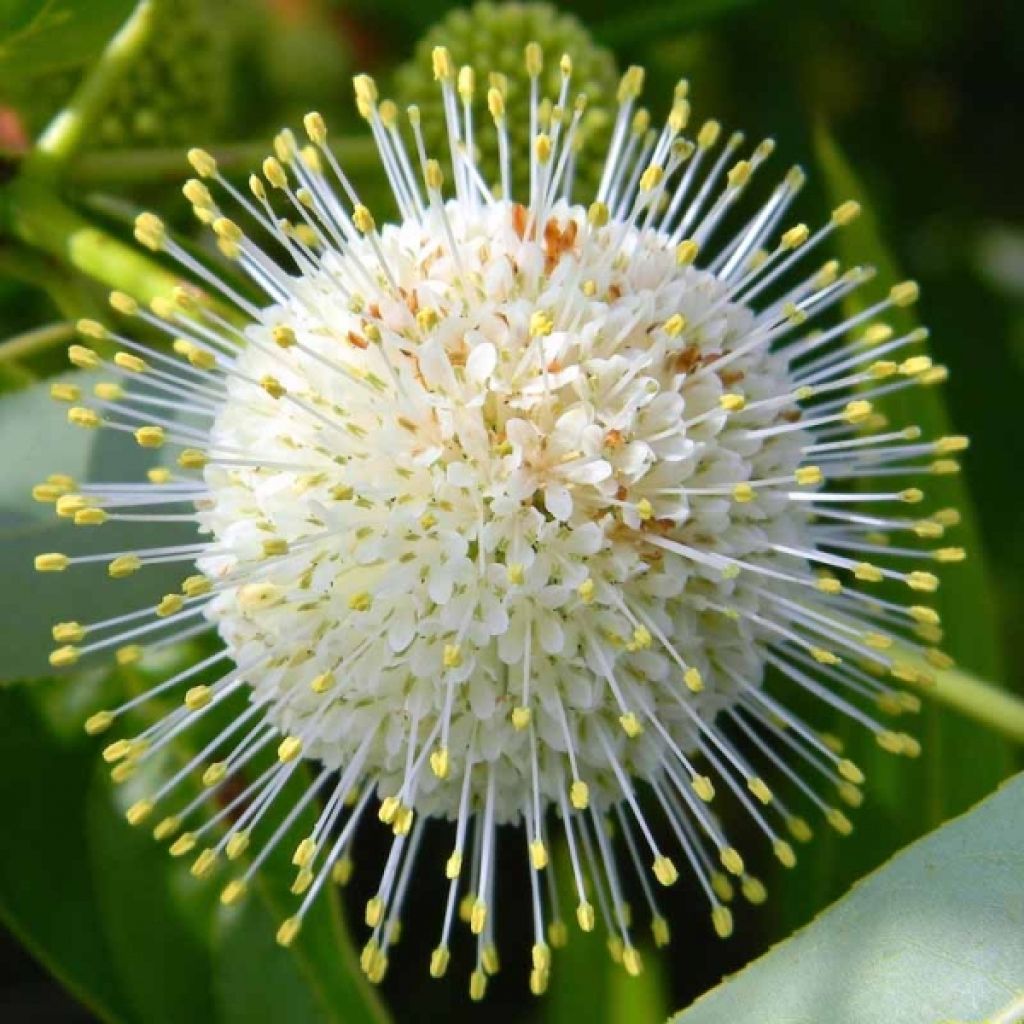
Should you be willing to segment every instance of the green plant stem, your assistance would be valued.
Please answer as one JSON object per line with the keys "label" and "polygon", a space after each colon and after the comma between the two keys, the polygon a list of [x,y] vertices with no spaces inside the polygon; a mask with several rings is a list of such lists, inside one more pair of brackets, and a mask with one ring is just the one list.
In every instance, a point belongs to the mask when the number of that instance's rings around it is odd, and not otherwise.
{"label": "green plant stem", "polygon": [[68,322],[59,322],[22,333],[0,343],[0,364],[6,364],[31,357],[54,346],[70,340],[75,334],[74,325]]}
{"label": "green plant stem", "polygon": [[[184,150],[178,147],[114,150],[83,153],[68,165],[67,180],[78,187],[108,186],[112,183],[127,184],[149,184],[181,181],[189,173]],[[257,170],[271,150],[266,142],[240,142],[214,145],[204,147],[217,161],[219,169],[226,175],[237,175]],[[378,159],[376,146],[370,136],[332,139],[331,150],[344,164],[348,172],[376,165]]]}
{"label": "green plant stem", "polygon": [[111,40],[92,69],[86,76],[65,108],[58,113],[43,132],[25,163],[24,173],[30,178],[45,175],[55,176],[60,169],[81,146],[94,122],[106,107],[115,89],[148,40],[152,28],[154,9],[152,0],[141,0],[122,27]]}
{"label": "green plant stem", "polygon": [[12,228],[20,239],[108,287],[122,290],[143,303],[159,296],[168,296],[175,287],[187,282],[149,257],[139,248],[120,241],[87,221],[53,194],[46,185],[24,177],[13,185],[9,214]]}
{"label": "green plant stem", "polygon": [[1019,744],[1024,744],[1024,700],[1012,693],[957,668],[937,671],[920,660],[919,666],[934,679],[933,685],[922,685],[919,690],[926,698],[945,705],[977,721]]}

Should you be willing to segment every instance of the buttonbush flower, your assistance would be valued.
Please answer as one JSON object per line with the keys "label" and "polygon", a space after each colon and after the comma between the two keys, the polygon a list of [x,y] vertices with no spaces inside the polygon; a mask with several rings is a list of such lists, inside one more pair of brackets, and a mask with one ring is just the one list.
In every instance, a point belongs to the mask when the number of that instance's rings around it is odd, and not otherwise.
{"label": "buttonbush flower", "polygon": [[[525,50],[529,147],[511,146],[502,77],[485,87],[491,125],[473,118],[476,77],[439,46],[431,56],[444,113],[448,180],[413,107],[402,115],[364,75],[355,79],[357,104],[374,137],[399,217],[379,224],[334,156],[320,114],[305,117],[306,141],[285,130],[245,192],[223,177],[211,155],[194,149],[185,194],[231,267],[212,270],[148,212],[135,223],[139,242],[172,258],[208,292],[186,287],[147,306],[115,292],[113,308],[168,341],[143,344],[133,332],[84,320],[71,362],[110,374],[88,398],[59,383],[75,425],[121,431],[175,456],[140,483],[48,479],[35,494],[84,527],[127,520],[152,523],[153,547],[88,556],[39,555],[46,573],[104,561],[115,580],[166,562],[181,564],[184,582],[153,607],[105,621],[58,623],[52,663],[59,668],[113,649],[128,662],[146,645],[212,632],[219,650],[121,706],[95,711],[85,726],[93,734],[117,727],[130,707],[176,705],[139,735],[118,735],[103,752],[122,780],[220,710],[223,722],[186,767],[127,810],[202,875],[223,871],[222,901],[235,903],[303,809],[317,807],[316,826],[294,851],[296,905],[276,936],[289,945],[323,886],[346,879],[359,828],[394,833],[366,912],[365,972],[381,979],[415,872],[443,871],[450,882],[433,925],[420,904],[416,927],[437,929],[430,973],[444,975],[460,920],[469,926],[470,994],[479,999],[498,964],[495,889],[501,828],[504,871],[520,877],[533,910],[532,991],[542,993],[568,928],[557,899],[552,844],[565,844],[579,928],[605,930],[612,955],[632,974],[642,968],[624,887],[639,886],[657,945],[670,937],[656,894],[688,870],[703,890],[713,931],[729,936],[734,889],[759,904],[766,890],[750,868],[762,851],[737,849],[716,806],[731,800],[772,855],[791,868],[816,819],[849,833],[844,806],[861,802],[862,771],[790,703],[807,696],[863,725],[888,752],[914,756],[918,742],[877,718],[917,707],[901,684],[926,682],[917,655],[942,666],[938,615],[924,602],[939,582],[924,565],[961,559],[960,548],[923,548],[957,520],[952,510],[917,516],[920,478],[953,470],[965,438],[922,439],[915,425],[886,423],[875,398],[942,381],[946,371],[915,350],[925,332],[893,333],[884,314],[917,298],[911,281],[849,318],[830,315],[872,274],[816,256],[830,235],[858,216],[856,202],[843,203],[820,228],[785,220],[805,176],[794,166],[748,201],[774,150],[770,139],[752,146],[711,120],[691,128],[686,82],[678,84],[666,122],[655,127],[639,104],[643,70],[625,72],[596,194],[576,199],[572,178],[585,99],[573,93],[570,57],[560,58],[556,95],[542,96],[543,53],[535,43]],[[417,859],[426,829],[444,830],[451,849],[441,864]],[[483,131],[497,139],[498,181],[483,176],[474,156]],[[197,539],[180,547],[161,543],[162,524],[194,522]],[[180,793],[188,769],[200,773],[213,801]],[[302,764],[310,781],[297,803],[281,797]],[[530,187],[519,197],[510,184],[520,167]],[[247,770],[266,751],[277,751],[263,772]]]}

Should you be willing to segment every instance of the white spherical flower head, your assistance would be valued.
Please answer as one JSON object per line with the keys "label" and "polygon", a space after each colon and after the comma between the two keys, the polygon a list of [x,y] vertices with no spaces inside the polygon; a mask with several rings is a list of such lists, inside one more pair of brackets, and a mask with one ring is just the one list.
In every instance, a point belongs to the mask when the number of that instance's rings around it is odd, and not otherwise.
{"label": "white spherical flower head", "polygon": [[[216,537],[199,564],[210,577],[233,574],[242,560],[254,581],[224,588],[208,609],[236,662],[254,665],[246,677],[273,723],[300,740],[306,755],[337,769],[350,762],[373,732],[363,765],[380,779],[381,792],[433,814],[456,817],[467,770],[470,800],[480,801],[493,784],[496,821],[518,820],[528,807],[558,803],[569,753],[601,809],[622,798],[613,760],[629,775],[657,773],[664,740],[654,722],[687,752],[697,745],[698,725],[735,699],[738,678],[761,682],[763,578],[738,573],[745,560],[770,567],[766,544],[806,544],[807,510],[770,489],[736,498],[735,487],[774,478],[792,486],[807,434],[769,429],[795,407],[785,361],[761,347],[730,360],[755,323],[717,277],[680,261],[669,236],[618,220],[595,226],[583,207],[552,203],[538,232],[521,204],[454,201],[355,245],[306,280],[318,302],[296,298],[263,311],[261,325],[252,327],[210,435],[214,448],[248,453],[252,466],[206,468],[210,497],[200,521]],[[379,296],[372,312],[337,286],[379,264],[390,268],[395,294]],[[727,410],[740,382],[751,409],[740,430]],[[414,754],[431,747],[437,772],[418,773]],[[750,614],[725,618],[712,612],[734,603]],[[289,343],[283,355],[273,339],[284,329]],[[251,380],[276,383],[254,394]],[[270,479],[266,464],[288,468]]]}
{"label": "white spherical flower head", "polygon": [[[512,154],[501,78],[485,96],[500,152],[500,181],[485,182],[473,156],[481,113],[473,74],[436,49],[433,64],[446,114],[448,176],[426,147],[415,107],[405,123],[367,77],[356,78],[357,105],[372,129],[399,216],[379,227],[337,161],[320,115],[307,115],[308,146],[285,131],[244,194],[198,149],[185,194],[221,249],[263,297],[256,301],[176,242],[152,213],[137,219],[138,240],[169,255],[209,291],[183,287],[145,307],[117,292],[112,305],[169,336],[170,346],[151,346],[87,320],[81,333],[123,346],[109,362],[83,344],[70,349],[75,365],[112,373],[84,403],[76,385],[54,385],[74,424],[132,432],[143,447],[172,449],[175,467],[155,466],[144,484],[75,482],[56,474],[35,495],[84,527],[116,520],[196,523],[196,541],[97,556],[39,555],[40,571],[105,560],[115,579],[167,562],[195,566],[178,589],[151,607],[95,623],[58,623],[54,666],[115,646],[119,662],[203,632],[219,637],[220,649],[154,687],[151,696],[182,696],[182,706],[103,751],[122,781],[220,709],[213,737],[189,763],[220,801],[211,818],[179,774],[127,810],[134,824],[161,810],[153,832],[204,878],[224,860],[242,865],[220,897],[234,903],[297,819],[310,829],[294,852],[296,907],[277,935],[287,946],[323,885],[347,879],[358,826],[394,833],[364,918],[370,931],[361,964],[372,980],[383,978],[425,829],[433,821],[452,838],[442,869],[449,881],[430,973],[445,974],[459,906],[475,947],[469,993],[479,999],[498,963],[493,909],[498,824],[522,825],[534,930],[530,989],[542,993],[567,930],[553,897],[552,835],[565,838],[581,929],[606,928],[612,954],[632,974],[642,966],[623,904],[627,875],[639,878],[656,944],[669,940],[653,882],[671,886],[682,863],[698,877],[717,934],[731,934],[733,881],[753,904],[766,897],[715,810],[720,797],[739,804],[776,858],[790,867],[815,815],[843,834],[852,826],[837,803],[860,803],[861,770],[788,704],[798,691],[863,724],[889,752],[914,755],[917,741],[877,719],[916,709],[912,686],[946,663],[935,610],[862,589],[886,580],[925,595],[938,585],[920,560],[959,561],[961,548],[925,546],[958,519],[949,509],[923,519],[905,513],[924,496],[898,477],[953,471],[964,437],[922,441],[915,425],[888,425],[874,398],[942,380],[946,371],[912,349],[925,332],[896,335],[881,318],[917,298],[910,281],[846,320],[829,314],[871,274],[806,260],[818,244],[857,215],[857,203],[843,203],[820,230],[781,224],[804,176],[791,168],[753,210],[740,202],[774,147],[765,141],[743,156],[743,139],[707,121],[689,139],[685,82],[660,130],[636,106],[643,72],[626,72],[598,191],[581,203],[572,193],[582,101],[571,94],[571,60],[562,58],[560,94],[540,96],[542,53],[527,47],[531,150]],[[98,734],[147,701],[139,696],[86,722]],[[509,189],[514,161],[525,161],[530,192],[518,200]],[[297,804],[282,797],[301,763],[311,778]],[[793,784],[784,803],[774,783]]]}

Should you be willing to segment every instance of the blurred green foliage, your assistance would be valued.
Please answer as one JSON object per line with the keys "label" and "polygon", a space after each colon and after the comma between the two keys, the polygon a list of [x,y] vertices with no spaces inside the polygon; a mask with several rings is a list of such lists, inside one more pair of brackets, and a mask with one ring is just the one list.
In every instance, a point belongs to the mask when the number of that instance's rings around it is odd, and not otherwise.
{"label": "blurred green foliage", "polygon": [[[975,556],[990,552],[989,570],[954,567],[947,579],[949,639],[964,666],[1024,687],[1024,661],[999,656],[1000,645],[1012,654],[1024,608],[1024,531],[1020,530],[1018,467],[1024,458],[1024,434],[1017,419],[1024,369],[1024,226],[1019,174],[1024,144],[1018,126],[1024,52],[1024,7],[987,0],[660,0],[630,10],[611,0],[557,4],[580,19],[622,66],[638,61],[648,68],[647,100],[663,115],[678,77],[689,77],[695,114],[777,139],[782,161],[800,161],[813,183],[798,205],[798,217],[817,223],[839,196],[857,192],[872,213],[842,256],[901,268],[923,284],[922,319],[932,328],[931,353],[952,369],[939,406],[908,412],[923,423],[942,418],[974,439],[960,481],[976,507],[969,542]],[[1,693],[6,771],[1,806],[28,799],[40,812],[26,817],[37,858],[4,864],[3,917],[33,952],[101,1017],[156,1019],[120,977],[136,948],[159,960],[175,947],[166,982],[174,993],[176,969],[206,980],[172,998],[192,1019],[270,1019],[321,1019],[306,985],[309,966],[269,957],[273,928],[262,904],[236,919],[213,918],[209,896],[182,897],[173,867],[154,868],[144,908],[166,925],[159,945],[121,919],[116,883],[102,871],[121,866],[120,879],[145,887],[151,853],[142,841],[96,824],[112,819],[109,787],[95,776],[95,746],[57,714],[63,692],[40,682],[33,690]],[[92,149],[172,143],[260,142],[313,107],[328,115],[334,136],[363,131],[351,99],[350,74],[366,69],[386,81],[427,29],[454,7],[448,0],[396,4],[379,0],[156,0],[179,14],[136,80],[125,84],[110,126],[92,140]],[[652,1021],[667,1007],[681,1006],[801,924],[905,843],[970,805],[1010,771],[1012,753],[979,727],[929,708],[922,723],[925,756],[913,766],[869,755],[868,801],[851,840],[822,837],[805,850],[798,872],[766,878],[772,896],[762,910],[742,912],[730,943],[716,943],[697,921],[695,893],[683,882],[665,908],[676,927],[662,984],[656,978],[624,996],[621,977],[608,975],[602,943],[573,941],[549,1002],[538,1007],[522,990],[523,963],[511,961],[493,986],[487,1010],[494,1022],[535,1020]],[[0,0],[0,183],[14,177],[31,136],[56,112],[133,4],[126,0]],[[0,188],[0,334],[9,337],[102,308],[104,292],[90,281],[24,249],[7,231],[4,191]],[[426,920],[399,949],[384,992],[402,1020],[429,1006],[432,1016],[470,1019],[462,981],[431,982],[423,972],[443,880],[426,880],[413,914]],[[154,205],[185,226],[185,205],[165,181],[124,184],[98,160],[74,200],[111,233],[128,238],[130,218],[139,207]],[[0,1016],[12,1019],[74,1019],[11,947],[0,950]],[[4,426],[3,440],[16,466],[1,497],[0,531],[32,520],[21,488],[37,466],[48,428],[41,421],[31,437]],[[32,347],[0,365],[0,390],[19,391],[64,369],[60,347]],[[19,606],[23,586],[9,580],[5,626],[30,628]],[[325,974],[333,971],[334,917],[315,946]],[[245,967],[252,960],[278,966],[255,986]],[[370,874],[353,882],[352,906],[369,895]],[[10,554],[29,543],[22,533],[0,534]],[[375,179],[356,170],[357,184],[372,197]],[[526,879],[517,874],[506,883],[513,898]],[[368,864],[381,852],[370,842],[362,856]],[[510,908],[508,927],[526,933]]]}

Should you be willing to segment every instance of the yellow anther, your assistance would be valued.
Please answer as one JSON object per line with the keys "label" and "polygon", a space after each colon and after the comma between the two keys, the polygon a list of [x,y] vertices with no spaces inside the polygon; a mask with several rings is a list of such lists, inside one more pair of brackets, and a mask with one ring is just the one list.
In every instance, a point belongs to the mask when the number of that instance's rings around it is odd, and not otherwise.
{"label": "yellow anther", "polygon": [[578,924],[582,931],[586,932],[590,932],[594,929],[596,921],[595,911],[593,905],[585,901],[579,904],[576,909],[576,915]]}
{"label": "yellow anther", "polygon": [[194,833],[189,832],[181,835],[172,843],[169,849],[169,853],[175,857],[185,856],[194,849],[197,839]]}
{"label": "yellow anther", "polygon": [[764,780],[758,777],[752,777],[747,780],[747,787],[756,798],[762,803],[766,805],[772,801],[773,795],[770,789],[764,781]]}
{"label": "yellow anther", "polygon": [[713,927],[717,935],[721,938],[727,938],[732,934],[733,926],[733,921],[731,912],[728,907],[717,905],[712,909],[712,921]]}
{"label": "yellow anther", "polygon": [[952,454],[966,450],[969,446],[970,441],[968,437],[961,435],[943,437],[935,442],[935,449],[937,454],[944,455]]}
{"label": "yellow anther", "polygon": [[261,545],[264,557],[274,557],[283,555],[288,553],[289,549],[288,541],[283,538],[277,537],[265,539]]}
{"label": "yellow anther", "polygon": [[482,934],[486,923],[488,910],[486,903],[483,899],[477,897],[472,906],[470,917],[470,927],[471,931],[474,935],[478,935]]}
{"label": "yellow anther", "polygon": [[727,412],[738,412],[744,409],[746,405],[746,399],[743,395],[735,393],[725,393],[720,396],[719,401],[720,407]]}
{"label": "yellow anther", "polygon": [[530,856],[532,867],[538,871],[543,870],[547,866],[549,861],[547,848],[543,841],[539,839],[535,839],[530,844]]}
{"label": "yellow anther", "polygon": [[432,977],[438,979],[444,976],[447,970],[450,958],[450,954],[449,950],[445,945],[434,949],[431,955],[430,966],[429,970]]}
{"label": "yellow anther", "polygon": [[166,437],[164,429],[156,425],[148,425],[137,429],[134,433],[135,440],[141,447],[150,448],[159,448],[165,443]]}
{"label": "yellow anther", "polygon": [[645,74],[644,68],[634,65],[628,68],[620,80],[617,92],[617,99],[620,104],[636,99],[642,92]]}
{"label": "yellow anther", "polygon": [[[482,969],[475,969],[470,976],[469,992],[471,1000],[478,1002],[484,998],[486,992],[487,982],[487,977],[485,973]],[[531,982],[533,976],[531,971]]]}
{"label": "yellow anther", "polygon": [[129,644],[117,648],[115,652],[115,661],[119,666],[124,667],[136,664],[141,660],[144,653],[144,648],[137,644]]}
{"label": "yellow anther", "polygon": [[698,798],[705,802],[709,802],[713,800],[715,795],[714,785],[708,776],[698,774],[693,776],[691,780],[691,787]]}
{"label": "yellow anther", "polygon": [[234,879],[223,889],[220,895],[220,901],[223,905],[228,906],[233,905],[243,898],[246,892],[247,887],[246,882],[242,879]]}
{"label": "yellow anther", "polygon": [[587,784],[579,779],[571,783],[569,792],[571,805],[578,810],[585,810],[589,805],[589,788]]}
{"label": "yellow anther", "polygon": [[[79,401],[81,397],[81,389],[74,385],[59,382],[51,384],[50,389],[50,397],[57,401],[69,403]],[[32,495],[36,494],[35,488]],[[35,500],[47,500],[38,498]]]}
{"label": "yellow anther", "polygon": [[139,570],[142,566],[142,561],[138,556],[130,554],[117,557],[110,562],[107,569],[108,574],[111,578],[118,579],[129,577]]}
{"label": "yellow anther", "polygon": [[543,337],[551,334],[554,326],[554,321],[550,313],[543,310],[537,310],[532,313],[529,323],[529,332],[531,337]]}
{"label": "yellow anther", "polygon": [[161,819],[153,829],[153,838],[158,841],[163,841],[169,838],[177,832],[180,827],[181,822],[179,817],[171,815]]}
{"label": "yellow anther", "polygon": [[643,726],[633,711],[622,714],[619,718],[620,725],[628,738],[635,738],[643,733]]}
{"label": "yellow anther", "polygon": [[160,617],[166,617],[174,614],[181,610],[184,604],[184,599],[181,594],[173,593],[169,593],[163,597],[156,607],[156,614]]}
{"label": "yellow anther", "polygon": [[583,603],[588,604],[592,602],[595,593],[596,587],[594,580],[588,576],[577,588],[577,594]]}
{"label": "yellow anther", "polygon": [[755,494],[753,487],[748,483],[737,483],[732,490],[732,499],[738,503],[748,503],[754,500]]}
{"label": "yellow anther", "polygon": [[448,669],[457,668],[462,665],[463,661],[461,646],[457,643],[444,645],[442,656],[442,663],[444,668]]}
{"label": "yellow anther", "polygon": [[859,807],[863,802],[863,795],[860,789],[852,783],[848,782],[842,782],[837,785],[837,792],[841,799],[849,806],[855,808]]}
{"label": "yellow anther", "polygon": [[863,582],[881,582],[884,577],[881,569],[871,563],[861,562],[854,567],[854,574],[855,578]]}
{"label": "yellow anther", "polygon": [[532,713],[531,708],[524,706],[518,706],[511,712],[511,718],[513,726],[516,730],[522,730],[528,727],[532,719]]}
{"label": "yellow anther", "polygon": [[139,310],[139,305],[137,301],[126,293],[114,290],[110,293],[108,299],[110,306],[117,312],[125,316],[133,316],[137,314]]}
{"label": "yellow anther", "polygon": [[653,871],[659,883],[664,886],[670,886],[675,883],[678,877],[678,871],[675,865],[671,859],[663,855],[659,855],[655,860],[653,864]]}
{"label": "yellow anther", "polygon": [[327,671],[316,675],[309,685],[311,689],[314,693],[321,694],[326,692],[335,684],[335,677],[333,672]]}
{"label": "yellow anther", "polygon": [[78,648],[70,645],[66,645],[53,650],[50,654],[48,660],[50,665],[55,668],[64,668],[72,666],[79,660],[80,652]]}
{"label": "yellow anther", "polygon": [[211,874],[215,865],[217,858],[216,852],[212,848],[208,848],[201,851],[189,870],[193,876],[197,878],[206,878]]}
{"label": "yellow anther", "polygon": [[656,164],[651,164],[645,170],[641,176],[639,183],[640,190],[645,193],[653,191],[662,181],[664,177],[664,168]]}
{"label": "yellow anther", "polygon": [[733,847],[727,847],[720,850],[719,854],[719,858],[723,866],[731,874],[738,877],[744,873],[744,866],[742,858],[738,851]]}
{"label": "yellow anther", "polygon": [[213,588],[213,584],[203,575],[190,575],[181,585],[181,592],[187,597],[199,597],[205,594],[209,594]]}
{"label": "yellow anther", "polygon": [[905,581],[908,587],[915,591],[931,593],[937,590],[939,583],[938,578],[932,573],[921,571],[914,571],[907,574]]}
{"label": "yellow anther", "polygon": [[154,808],[153,802],[147,799],[142,799],[131,805],[127,810],[125,816],[130,825],[136,826],[140,824],[149,817]]}
{"label": "yellow anther", "polygon": [[166,235],[166,229],[162,220],[154,214],[149,212],[144,212],[137,215],[134,222],[134,236],[140,244],[154,251],[159,250],[163,245]]}
{"label": "yellow anther", "polygon": [[95,713],[85,720],[84,726],[85,732],[91,736],[98,735],[109,729],[113,722],[115,717],[112,712],[104,710]]}
{"label": "yellow anther", "polygon": [[233,861],[239,859],[248,847],[250,839],[249,833],[244,831],[231,834],[229,837],[225,846],[225,853],[228,860]]}
{"label": "yellow anther", "polygon": [[700,129],[697,136],[697,143],[700,148],[706,150],[712,148],[717,142],[720,136],[721,131],[721,127],[720,123],[714,120],[709,120],[704,123]]}
{"label": "yellow anther", "polygon": [[70,559],[66,554],[54,552],[37,555],[34,559],[34,567],[36,571],[43,572],[60,572],[65,570],[70,563]]}
{"label": "yellow anther", "polygon": [[628,974],[633,977],[638,976],[642,971],[642,961],[639,953],[633,946],[626,946],[623,952],[622,963]]}
{"label": "yellow anther", "polygon": [[191,688],[187,691],[184,700],[185,706],[191,710],[199,710],[209,705],[212,698],[212,692],[209,686],[201,684]]}
{"label": "yellow anther", "polygon": [[841,663],[841,659],[831,651],[827,649],[819,647],[810,647],[809,652],[815,660],[821,664],[830,665],[836,665]]}
{"label": "yellow anther", "polygon": [[122,386],[116,382],[104,381],[100,381],[95,384],[93,390],[94,395],[101,400],[110,402],[120,400],[124,395],[124,390]]}
{"label": "yellow anther", "polygon": [[930,357],[923,355],[910,357],[903,361],[899,366],[899,371],[901,375],[908,376],[917,376],[931,369],[932,365],[932,361]]}
{"label": "yellow anther", "polygon": [[891,302],[895,305],[901,307],[906,307],[916,302],[919,296],[919,287],[916,282],[908,280],[894,285],[890,290],[889,297]]}
{"label": "yellow anther", "polygon": [[301,918],[297,915],[284,919],[278,930],[276,936],[277,943],[283,947],[288,947],[293,943],[299,932],[301,927]]}
{"label": "yellow anther", "polygon": [[941,459],[932,463],[929,468],[932,473],[936,475],[952,475],[960,472],[960,465],[956,460],[948,459]]}
{"label": "yellow anther", "polygon": [[831,807],[826,810],[826,820],[831,827],[841,835],[847,836],[852,832],[853,828],[852,824],[847,816],[837,808]]}
{"label": "yellow anther", "polygon": [[359,231],[364,234],[368,234],[374,231],[375,227],[375,222],[368,208],[362,205],[357,205],[353,211],[352,218],[354,224]]}
{"label": "yellow anther", "polygon": [[703,678],[699,670],[695,667],[691,666],[684,671],[683,678],[684,684],[691,693],[700,693],[704,688],[704,683]]}
{"label": "yellow anther", "polygon": [[864,421],[871,413],[873,408],[870,401],[862,400],[853,400],[846,405],[843,411],[843,417],[848,423],[855,424]]}
{"label": "yellow anther", "polygon": [[806,224],[801,223],[791,228],[784,232],[781,238],[781,248],[785,250],[793,249],[797,248],[805,243],[809,236],[809,230]]}
{"label": "yellow anther", "polygon": [[729,876],[723,872],[717,871],[712,871],[710,879],[712,891],[718,898],[724,902],[729,902],[735,897],[735,889]]}
{"label": "yellow anther", "polygon": [[363,591],[352,595],[348,600],[348,606],[350,610],[361,612],[369,610],[373,602],[372,595],[365,591]]}
{"label": "yellow anther", "polygon": [[746,185],[752,173],[753,168],[750,162],[745,160],[740,160],[727,172],[727,179],[729,187],[733,189],[739,189]]}
{"label": "yellow anther", "polygon": [[106,512],[101,509],[93,507],[86,507],[76,511],[74,515],[73,520],[75,525],[88,525],[90,526],[101,525],[106,522],[108,517]]}
{"label": "yellow anther", "polygon": [[813,837],[813,833],[806,820],[798,816],[791,816],[786,818],[786,827],[792,837],[800,842],[809,842]]}
{"label": "yellow anther", "polygon": [[859,203],[853,200],[849,200],[844,202],[834,209],[831,216],[832,222],[838,226],[846,226],[858,217],[861,211],[861,207]]}
{"label": "yellow anther", "polygon": [[99,415],[95,410],[81,406],[74,406],[68,410],[67,421],[73,425],[89,429],[93,429],[101,426],[101,419]]}
{"label": "yellow anther", "polygon": [[964,548],[960,547],[945,547],[937,549],[933,552],[933,556],[938,562],[945,563],[951,563],[963,561],[966,557],[966,552]]}
{"label": "yellow anther", "polygon": [[218,761],[210,764],[204,771],[202,777],[203,786],[211,787],[220,782],[225,776],[227,772],[227,763],[224,761]]}
{"label": "yellow anther", "polygon": [[791,845],[786,841],[782,839],[775,839],[773,842],[773,853],[782,865],[787,868],[791,868],[795,866],[796,862],[796,855]]}
{"label": "yellow anther", "polygon": [[288,736],[278,745],[277,755],[280,762],[289,762],[297,758],[301,752],[302,748],[302,740],[296,736]]}
{"label": "yellow anther", "polygon": [[820,484],[824,478],[820,467],[816,466],[802,466],[796,470],[794,476],[797,484],[806,486]]}

